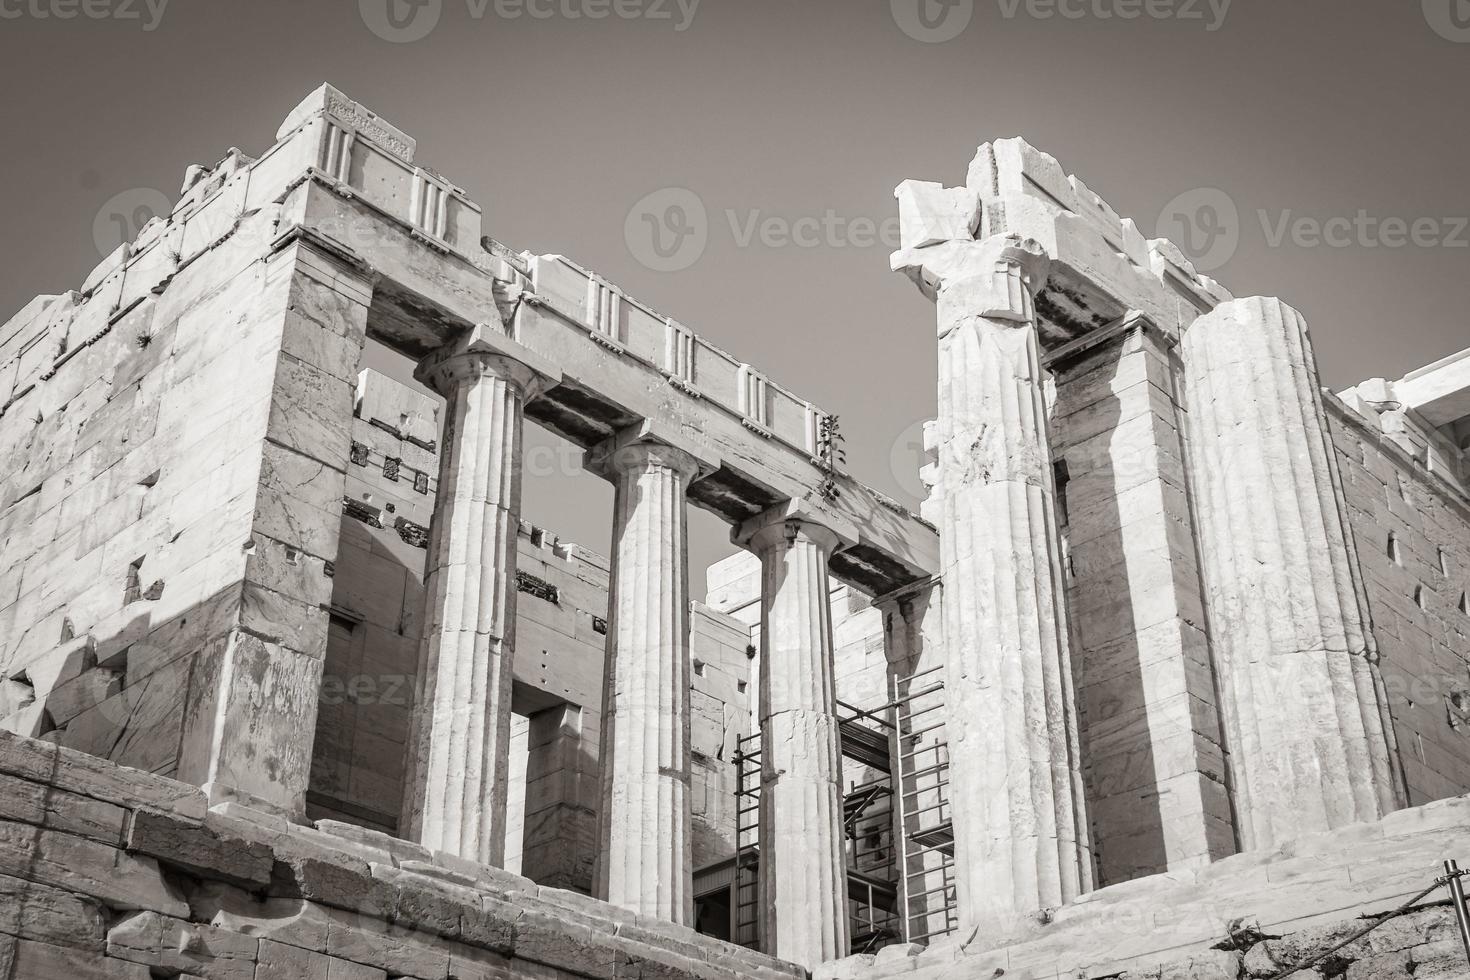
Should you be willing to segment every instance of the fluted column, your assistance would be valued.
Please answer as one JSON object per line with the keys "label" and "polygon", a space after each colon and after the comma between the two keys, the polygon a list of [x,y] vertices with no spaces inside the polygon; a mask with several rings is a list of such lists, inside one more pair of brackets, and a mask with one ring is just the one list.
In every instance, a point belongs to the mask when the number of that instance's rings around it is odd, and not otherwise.
{"label": "fluted column", "polygon": [[737,528],[735,540],[759,556],[762,568],[762,607],[760,693],[761,760],[759,913],[763,951],[810,968],[848,954],[850,935],[844,841],[841,757],[836,709],[828,561],[841,542],[837,532],[795,514],[791,508],[778,508]]}
{"label": "fluted column", "polygon": [[691,820],[689,794],[691,774],[689,612],[685,492],[700,466],[690,454],[656,443],[643,442],[614,448],[588,461],[615,482],[615,509],[602,730],[602,805],[600,811],[599,896],[612,904],[683,926],[693,924]]}
{"label": "fluted column", "polygon": [[524,403],[540,392],[544,380],[532,367],[501,353],[448,349],[423,361],[416,376],[447,399],[439,483],[425,576],[426,608],[409,762],[410,780],[401,823],[408,837],[429,847],[498,866],[504,859],[515,610],[515,582],[521,483],[521,447]]}
{"label": "fluted column", "polygon": [[1189,470],[1197,513],[1212,641],[1221,685],[1228,754],[1242,845],[1248,850],[1269,848],[1300,835],[1378,818],[1401,804],[1400,780],[1381,709],[1376,651],[1349,547],[1341,490],[1305,322],[1297,312],[1276,299],[1251,298],[1224,304],[1186,329],[1181,348],[1186,371]]}
{"label": "fluted column", "polygon": [[999,236],[981,241],[951,241],[898,253],[894,266],[909,271],[939,306],[939,463],[948,739],[957,890],[961,923],[996,929],[1041,909],[1059,906],[1091,888],[1091,863],[1085,836],[1075,708],[1057,525],[1054,482],[1033,298],[1046,279],[1048,262],[1037,243]]}

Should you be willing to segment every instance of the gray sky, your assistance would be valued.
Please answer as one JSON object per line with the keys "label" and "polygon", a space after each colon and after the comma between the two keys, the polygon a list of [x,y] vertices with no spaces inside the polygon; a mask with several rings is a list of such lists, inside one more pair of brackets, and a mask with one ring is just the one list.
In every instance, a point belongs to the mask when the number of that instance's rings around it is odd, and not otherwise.
{"label": "gray sky", "polygon": [[[980,141],[1023,134],[1152,235],[1172,200],[1204,220],[1194,245],[1223,241],[1208,257],[1236,295],[1278,294],[1308,316],[1326,383],[1338,388],[1367,376],[1393,377],[1469,345],[1470,253],[1466,91],[1470,91],[1470,0],[1234,0],[1002,0],[800,0],[560,0],[150,0],[0,0],[0,119],[8,139],[0,160],[0,317],[19,309],[33,294],[75,288],[99,259],[99,245],[152,201],[175,198],[187,163],[215,163],[231,145],[255,155],[269,145],[281,119],[313,87],[328,80],[418,139],[420,160],[461,185],[485,210],[485,232],[518,249],[566,253],[843,419],[853,474],[914,504],[915,426],[934,411],[934,309],[886,265],[889,247],[870,228],[894,216],[893,186],[910,177],[960,183]],[[526,516],[605,552],[612,492],[591,476],[558,476],[550,441],[532,437]],[[671,188],[691,190],[706,213],[704,253],[679,271],[655,271],[638,209],[646,196]],[[698,592],[704,564],[730,550],[718,521],[700,515],[691,552]],[[1220,189],[1240,218],[1209,223],[1199,189]]]}

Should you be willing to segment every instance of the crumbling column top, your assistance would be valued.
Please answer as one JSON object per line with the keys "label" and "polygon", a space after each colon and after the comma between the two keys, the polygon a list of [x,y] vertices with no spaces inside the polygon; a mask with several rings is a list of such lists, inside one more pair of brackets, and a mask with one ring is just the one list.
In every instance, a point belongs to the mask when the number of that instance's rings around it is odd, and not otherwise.
{"label": "crumbling column top", "polygon": [[[891,256],[892,269],[909,276],[926,296],[933,300],[956,283],[977,280],[983,282],[993,279],[998,272],[1008,274],[1014,269],[1019,270],[1021,278],[1034,296],[1046,283],[1052,262],[1041,243],[1015,235],[997,235],[982,239],[953,239],[900,249]],[[919,221],[925,204],[912,205],[920,214]]]}

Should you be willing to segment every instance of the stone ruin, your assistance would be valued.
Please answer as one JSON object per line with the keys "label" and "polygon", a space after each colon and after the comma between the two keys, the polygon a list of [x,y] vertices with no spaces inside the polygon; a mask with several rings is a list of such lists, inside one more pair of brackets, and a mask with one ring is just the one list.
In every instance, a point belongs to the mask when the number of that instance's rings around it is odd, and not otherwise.
{"label": "stone ruin", "polygon": [[[1224,978],[1298,976],[1432,980],[1470,975],[1443,892],[1349,944],[1357,929],[1434,885],[1442,862],[1470,848],[1470,350],[1397,380],[1322,391],[1304,318],[1277,299],[1237,299],[1020,139],[982,145],[963,187],[907,181],[897,191],[903,242],[892,262],[937,306],[940,378],[920,515],[857,483],[833,462],[827,413],[566,256],[517,253],[482,235],[479,206],[417,158],[415,140],[327,85],[291,112],[267,152],[190,170],[180,201],[66,295],[38,297],[0,330],[0,932],[0,980],[645,978]],[[604,558],[521,521],[521,433],[527,418],[585,450],[585,467],[615,485],[613,552]],[[685,540],[689,503],[724,518],[741,553],[711,568],[705,601],[690,596]],[[407,358],[435,397],[361,367],[369,341]]]}

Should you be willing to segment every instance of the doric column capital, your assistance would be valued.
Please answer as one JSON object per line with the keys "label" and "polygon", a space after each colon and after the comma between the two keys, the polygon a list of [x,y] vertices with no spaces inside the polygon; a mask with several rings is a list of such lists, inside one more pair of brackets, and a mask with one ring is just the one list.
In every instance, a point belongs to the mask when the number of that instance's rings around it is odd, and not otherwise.
{"label": "doric column capital", "polygon": [[963,315],[1028,323],[1034,318],[1034,297],[1046,283],[1051,261],[1043,247],[1035,241],[1014,235],[997,235],[981,240],[952,240],[917,248],[902,249],[892,256],[892,269],[907,274],[929,298]]}
{"label": "doric column capital", "polygon": [[743,522],[732,530],[731,539],[733,543],[759,555],[803,541],[817,545],[828,557],[856,544],[860,537],[856,525],[834,514],[821,513],[805,501],[789,500]]}
{"label": "doric column capital", "polygon": [[584,458],[584,466],[589,471],[614,481],[627,472],[643,472],[654,466],[678,472],[688,484],[707,476],[720,467],[718,458],[687,448],[674,446],[659,430],[659,426],[646,422],[625,429],[612,438],[588,450]]}
{"label": "doric column capital", "polygon": [[462,383],[489,377],[499,378],[516,387],[525,402],[531,401],[560,382],[562,373],[549,361],[512,339],[501,324],[479,324],[423,358],[415,370],[415,378],[445,397]]}

